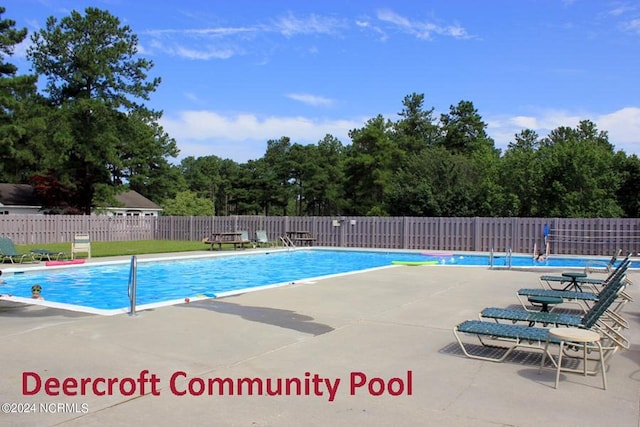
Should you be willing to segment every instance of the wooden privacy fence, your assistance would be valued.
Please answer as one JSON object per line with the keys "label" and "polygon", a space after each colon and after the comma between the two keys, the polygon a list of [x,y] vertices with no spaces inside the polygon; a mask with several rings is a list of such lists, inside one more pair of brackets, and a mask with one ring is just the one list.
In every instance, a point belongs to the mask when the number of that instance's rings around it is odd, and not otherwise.
{"label": "wooden privacy fence", "polygon": [[93,241],[162,240],[180,240],[199,241],[215,232],[246,230],[253,240],[256,230],[265,230],[270,239],[274,240],[292,230],[309,231],[316,239],[315,246],[425,250],[500,252],[533,253],[534,247],[543,248],[545,241],[545,228],[549,230],[546,237],[551,254],[610,255],[620,248],[625,252],[640,253],[640,218],[588,219],[542,218],[425,217],[275,217],[253,216],[197,217],[128,217],[82,216],[8,215],[0,217],[0,234],[7,235],[17,244],[71,242],[75,233],[89,233]]}
{"label": "wooden privacy fence", "polygon": [[119,241],[142,240],[155,240],[157,223],[150,217],[119,217],[97,216],[59,215],[0,215],[0,234],[8,236],[17,244],[30,244],[72,242],[75,235],[88,233],[92,241]]}

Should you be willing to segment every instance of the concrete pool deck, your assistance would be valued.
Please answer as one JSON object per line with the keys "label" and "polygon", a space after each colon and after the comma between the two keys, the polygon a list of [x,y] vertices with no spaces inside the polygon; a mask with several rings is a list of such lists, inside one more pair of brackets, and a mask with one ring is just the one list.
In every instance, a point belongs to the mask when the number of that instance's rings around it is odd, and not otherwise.
{"label": "concrete pool deck", "polygon": [[[101,425],[338,426],[432,425],[437,426],[536,426],[549,424],[567,426],[640,425],[640,272],[629,273],[635,284],[627,290],[635,299],[622,309],[631,326],[624,334],[631,340],[631,349],[619,351],[610,361],[607,372],[608,390],[602,390],[601,378],[562,373],[558,390],[554,389],[555,371],[547,368],[538,374],[541,352],[518,351],[501,364],[464,358],[451,329],[463,320],[474,319],[483,307],[517,305],[515,293],[518,288],[538,286],[539,272],[492,270],[484,268],[426,266],[396,267],[297,284],[223,298],[142,311],[136,315],[100,316],[36,306],[0,308],[0,403],[14,403],[10,410],[33,411],[29,413],[0,413],[0,426],[39,426],[48,425],[81,426]],[[197,395],[203,382],[247,379],[274,385],[278,379],[302,386],[299,396],[294,388],[289,395]],[[62,383],[66,377],[68,393],[81,390],[72,384],[90,378],[85,396],[48,396],[43,386],[35,393],[35,374],[44,382],[51,377]],[[92,390],[103,391],[108,386],[97,378],[113,379],[113,394],[98,397]],[[23,396],[23,373],[31,372],[25,385],[35,395]],[[383,396],[373,396],[383,383],[390,387]],[[64,391],[49,380],[49,394]],[[145,385],[145,395],[140,394],[140,383]]]}

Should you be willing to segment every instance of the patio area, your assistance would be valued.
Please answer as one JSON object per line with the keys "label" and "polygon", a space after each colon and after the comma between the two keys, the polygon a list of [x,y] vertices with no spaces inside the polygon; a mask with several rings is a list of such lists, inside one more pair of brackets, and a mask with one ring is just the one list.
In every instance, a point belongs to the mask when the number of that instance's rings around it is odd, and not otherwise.
{"label": "patio area", "polygon": [[613,355],[607,370],[608,389],[603,391],[601,377],[561,373],[559,388],[554,390],[555,369],[538,370],[542,352],[515,351],[503,364],[466,359],[454,338],[452,327],[465,320],[476,319],[479,311],[488,306],[507,307],[517,305],[516,292],[519,288],[538,286],[539,272],[492,270],[484,268],[427,266],[419,267],[396,266],[388,268],[227,297],[138,312],[136,316],[121,315],[105,317],[36,306],[22,307],[0,305],[0,357],[3,374],[0,378],[1,425],[22,426],[160,425],[281,426],[386,426],[390,425],[485,426],[507,425],[534,426],[549,424],[567,426],[640,425],[640,273],[629,273],[634,284],[627,291],[635,299],[621,310],[631,325],[625,332],[632,346]]}

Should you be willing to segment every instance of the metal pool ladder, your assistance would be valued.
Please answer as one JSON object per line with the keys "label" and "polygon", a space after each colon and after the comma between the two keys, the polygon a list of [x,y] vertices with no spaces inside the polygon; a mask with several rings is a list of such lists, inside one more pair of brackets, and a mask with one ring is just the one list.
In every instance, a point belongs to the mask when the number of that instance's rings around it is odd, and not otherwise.
{"label": "metal pool ladder", "polygon": [[295,245],[291,239],[287,236],[280,236],[279,238],[282,242],[285,247],[290,248],[295,248]]}
{"label": "metal pool ladder", "polygon": [[[513,268],[512,267],[512,249],[508,247],[505,253],[505,259],[506,257],[505,266],[509,269]],[[490,267],[492,270],[495,266],[496,267],[494,263],[494,250],[492,247],[490,251],[489,260]]]}
{"label": "metal pool ladder", "polygon": [[128,290],[128,294],[130,302],[130,307],[129,316],[136,316],[136,299],[137,289],[136,285],[137,273],[137,258],[134,254],[131,259],[130,273],[129,277]]}

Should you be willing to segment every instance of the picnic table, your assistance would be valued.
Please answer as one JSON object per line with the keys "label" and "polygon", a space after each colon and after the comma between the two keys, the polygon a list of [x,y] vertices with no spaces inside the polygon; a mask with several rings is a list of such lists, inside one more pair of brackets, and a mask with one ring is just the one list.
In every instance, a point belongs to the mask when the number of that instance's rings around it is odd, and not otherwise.
{"label": "picnic table", "polygon": [[249,240],[243,236],[244,232],[240,231],[232,231],[228,232],[218,232],[212,233],[211,237],[203,239],[203,243],[211,246],[210,250],[213,250],[214,245],[218,245],[218,249],[220,250],[223,244],[233,244],[235,250],[239,245],[243,248],[245,248],[245,244],[249,244],[251,240]]}
{"label": "picnic table", "polygon": [[291,231],[286,231],[287,237],[295,244],[311,245],[316,239],[312,235],[309,231],[303,230],[293,230]]}

